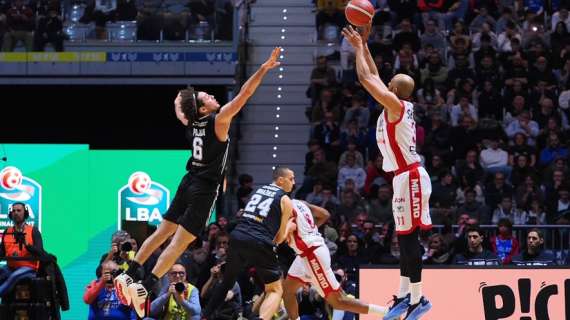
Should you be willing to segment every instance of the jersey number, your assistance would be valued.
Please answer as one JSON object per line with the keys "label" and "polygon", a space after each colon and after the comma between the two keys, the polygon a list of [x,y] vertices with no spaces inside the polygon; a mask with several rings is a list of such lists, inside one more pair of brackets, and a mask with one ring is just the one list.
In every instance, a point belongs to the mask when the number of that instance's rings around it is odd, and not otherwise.
{"label": "jersey number", "polygon": [[266,218],[270,210],[271,205],[273,201],[273,198],[269,198],[260,203],[260,202],[263,198],[261,195],[255,194],[251,197],[251,199],[248,203],[245,209],[245,211],[251,212],[255,212],[256,208],[259,209],[259,215]]}
{"label": "jersey number", "polygon": [[197,160],[201,161],[203,157],[203,142],[202,138],[198,137],[194,137],[193,142],[193,157]]}

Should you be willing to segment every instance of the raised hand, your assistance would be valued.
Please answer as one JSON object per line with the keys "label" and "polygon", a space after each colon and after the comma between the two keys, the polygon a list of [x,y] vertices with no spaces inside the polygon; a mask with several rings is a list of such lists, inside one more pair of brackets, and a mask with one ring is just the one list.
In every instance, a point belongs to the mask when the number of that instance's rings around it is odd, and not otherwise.
{"label": "raised hand", "polygon": [[356,30],[351,27],[353,26],[349,26],[344,28],[343,27],[342,33],[349,43],[353,46],[355,50],[358,50],[363,48],[363,41],[362,37]]}
{"label": "raised hand", "polygon": [[271,69],[276,67],[280,65],[280,63],[281,62],[277,61],[279,57],[281,51],[281,47],[275,47],[272,52],[269,58],[268,59],[262,66],[268,69]]}

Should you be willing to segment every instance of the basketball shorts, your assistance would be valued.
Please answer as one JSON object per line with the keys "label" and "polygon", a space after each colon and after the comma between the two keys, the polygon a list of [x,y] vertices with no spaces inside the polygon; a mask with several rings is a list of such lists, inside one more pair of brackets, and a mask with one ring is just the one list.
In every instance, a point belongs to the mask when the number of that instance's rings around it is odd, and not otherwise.
{"label": "basketball shorts", "polygon": [[176,194],[163,218],[171,222],[179,224],[189,232],[195,236],[200,235],[207,223],[214,208],[218,193],[219,185],[214,182],[197,178],[193,178],[188,172],[182,179],[177,190]]}
{"label": "basketball shorts", "polygon": [[395,176],[393,180],[393,187],[394,193],[392,201],[394,221],[395,221],[395,229],[398,234],[409,234],[419,227],[425,230],[430,229],[432,224],[429,209],[429,200],[432,190],[430,178],[426,170],[420,166],[416,166],[410,170],[401,173]]}
{"label": "basketball shorts", "polygon": [[301,255],[298,255],[289,269],[287,276],[305,283],[309,283],[318,291],[321,296],[325,297],[329,294],[340,289],[340,284],[336,279],[333,271],[331,268],[331,260],[330,253],[326,245],[320,245],[322,246],[310,249]]}

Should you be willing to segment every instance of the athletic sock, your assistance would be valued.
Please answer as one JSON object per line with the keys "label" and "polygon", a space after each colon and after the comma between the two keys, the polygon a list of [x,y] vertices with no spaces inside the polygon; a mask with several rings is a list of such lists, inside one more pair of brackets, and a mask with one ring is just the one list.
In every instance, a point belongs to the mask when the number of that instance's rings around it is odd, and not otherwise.
{"label": "athletic sock", "polygon": [[128,268],[125,273],[132,278],[135,283],[143,278],[142,272],[143,270],[141,265],[137,262],[133,260],[132,260],[127,263],[128,264]]}
{"label": "athletic sock", "polygon": [[399,292],[397,296],[399,298],[403,298],[409,293],[410,293],[410,277],[400,276],[400,285]]}
{"label": "athletic sock", "polygon": [[422,283],[420,282],[416,282],[418,283],[412,283],[410,284],[411,298],[410,304],[413,305],[419,303],[420,299],[422,295]]}
{"label": "athletic sock", "polygon": [[145,288],[149,294],[153,290],[155,286],[159,281],[160,280],[157,276],[152,273],[142,282],[142,284]]}
{"label": "athletic sock", "polygon": [[387,307],[380,306],[372,304],[369,304],[368,314],[372,314],[380,316],[383,316],[387,313],[388,309]]}

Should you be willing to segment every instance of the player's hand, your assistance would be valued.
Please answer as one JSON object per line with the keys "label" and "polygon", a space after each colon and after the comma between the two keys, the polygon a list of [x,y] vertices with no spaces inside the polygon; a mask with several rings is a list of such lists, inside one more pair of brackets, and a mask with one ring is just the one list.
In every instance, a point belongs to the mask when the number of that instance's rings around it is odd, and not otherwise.
{"label": "player's hand", "polygon": [[372,20],[370,23],[359,28],[361,37],[361,40],[364,46],[368,41],[371,31],[371,26]]}
{"label": "player's hand", "polygon": [[353,26],[349,26],[344,28],[343,27],[342,33],[349,43],[353,46],[355,50],[359,50],[363,48],[363,44],[361,35],[355,30],[351,27]]}
{"label": "player's hand", "polygon": [[266,62],[264,63],[263,63],[262,67],[269,69],[272,69],[280,65],[280,62],[278,61],[281,50],[281,47],[275,47],[272,52],[270,56]]}

